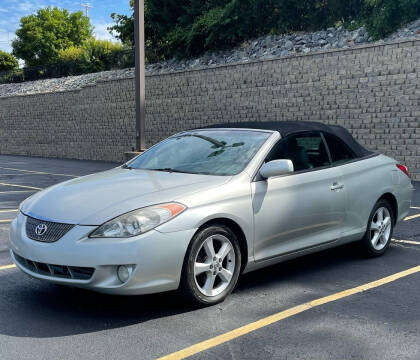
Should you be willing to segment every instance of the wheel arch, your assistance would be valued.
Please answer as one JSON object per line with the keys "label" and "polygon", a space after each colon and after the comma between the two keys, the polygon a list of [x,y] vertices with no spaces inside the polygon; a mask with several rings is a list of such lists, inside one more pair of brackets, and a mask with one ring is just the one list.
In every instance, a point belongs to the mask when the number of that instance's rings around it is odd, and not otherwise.
{"label": "wheel arch", "polygon": [[200,225],[196,232],[194,236],[200,231],[204,228],[212,225],[219,224],[223,225],[227,227],[234,232],[238,239],[241,252],[242,261],[241,266],[241,273],[246,266],[248,262],[248,256],[249,252],[248,245],[245,233],[241,227],[238,223],[231,219],[222,217],[217,217],[219,218],[214,218],[207,221]]}
{"label": "wheel arch", "polygon": [[394,226],[397,221],[398,217],[398,203],[396,198],[395,195],[389,192],[387,192],[380,196],[380,197],[378,200],[378,201],[382,199],[385,200],[391,205],[394,217]]}

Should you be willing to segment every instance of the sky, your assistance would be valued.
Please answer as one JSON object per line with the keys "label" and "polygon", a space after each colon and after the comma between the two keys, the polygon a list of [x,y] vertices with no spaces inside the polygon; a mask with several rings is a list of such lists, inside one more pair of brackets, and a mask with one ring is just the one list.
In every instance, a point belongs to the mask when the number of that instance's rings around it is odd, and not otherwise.
{"label": "sky", "polygon": [[0,0],[0,49],[4,51],[11,52],[12,49],[10,43],[13,39],[16,31],[19,26],[20,18],[35,13],[40,7],[55,6],[61,8],[65,8],[72,12],[81,10],[86,11],[80,5],[80,3],[88,3],[94,7],[89,9],[89,16],[91,23],[95,28],[94,32],[96,37],[100,39],[113,39],[111,35],[107,32],[107,27],[112,24],[111,13],[128,14],[131,12],[129,5],[129,0],[84,0],[80,1],[74,0]]}

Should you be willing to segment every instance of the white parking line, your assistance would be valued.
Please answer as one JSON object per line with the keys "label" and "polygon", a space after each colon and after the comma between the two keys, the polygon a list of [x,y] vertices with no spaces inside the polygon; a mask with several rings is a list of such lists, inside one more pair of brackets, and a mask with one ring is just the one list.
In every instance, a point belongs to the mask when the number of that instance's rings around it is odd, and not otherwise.
{"label": "white parking line", "polygon": [[412,206],[411,209],[420,209],[420,207],[418,207]]}
{"label": "white parking line", "polygon": [[18,173],[10,174],[12,173],[8,173],[6,174],[0,174],[0,176],[14,176],[12,177],[21,176],[28,176],[39,175],[43,175],[41,174],[36,174],[26,173],[20,174],[22,173]]}
{"label": "white parking line", "polygon": [[0,220],[0,223],[9,223],[13,221],[12,219],[2,219],[4,220]]}
{"label": "white parking line", "polygon": [[2,266],[0,266],[0,270],[4,270],[9,269],[16,268],[16,265],[12,264],[8,265]]}
{"label": "white parking line", "polygon": [[25,170],[21,169],[4,167],[0,167],[0,169],[10,170],[17,171],[26,172],[34,174],[49,175],[59,176],[72,177],[76,178],[80,176],[65,174],[55,173],[51,173],[39,171]]}
{"label": "white parking line", "polygon": [[18,193],[26,193],[31,192],[35,192],[38,190],[21,190],[19,191],[8,191],[0,192],[0,194]]}
{"label": "white parking line", "polygon": [[414,214],[416,215],[409,216],[405,218],[404,217],[404,221],[406,221],[414,219],[420,217],[420,214]]}
{"label": "white parking line", "polygon": [[408,244],[415,245],[419,245],[420,247],[420,242],[418,242],[407,240],[402,240],[392,239],[393,242],[398,243]]}
{"label": "white parking line", "polygon": [[0,186],[4,186],[15,187],[27,189],[40,190],[42,190],[42,188],[34,187],[25,185],[21,185],[5,183],[0,182]]}
{"label": "white parking line", "polygon": [[0,210],[0,213],[5,213],[16,212],[19,210],[17,209],[8,209],[6,210]]}

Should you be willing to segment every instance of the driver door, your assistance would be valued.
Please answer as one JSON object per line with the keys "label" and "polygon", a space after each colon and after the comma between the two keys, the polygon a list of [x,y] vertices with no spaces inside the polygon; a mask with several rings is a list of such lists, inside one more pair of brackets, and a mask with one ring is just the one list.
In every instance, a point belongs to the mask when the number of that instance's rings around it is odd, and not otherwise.
{"label": "driver door", "polygon": [[256,262],[310,248],[323,244],[336,241],[340,235],[340,227],[343,221],[345,212],[345,198],[344,190],[340,187],[341,181],[339,170],[331,166],[330,160],[323,137],[319,132],[306,132],[286,137],[278,142],[268,156],[266,161],[285,158],[292,160],[295,166],[295,172],[290,174],[252,182],[252,201],[254,217],[254,254]]}

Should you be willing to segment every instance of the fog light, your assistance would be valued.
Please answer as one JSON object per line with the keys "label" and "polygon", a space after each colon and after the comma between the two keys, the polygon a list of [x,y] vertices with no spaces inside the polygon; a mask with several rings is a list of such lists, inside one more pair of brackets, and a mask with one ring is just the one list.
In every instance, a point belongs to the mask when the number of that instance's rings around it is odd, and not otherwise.
{"label": "fog light", "polygon": [[124,283],[128,281],[130,277],[132,271],[131,267],[128,267],[124,265],[122,265],[118,267],[117,272],[118,277],[121,282]]}

